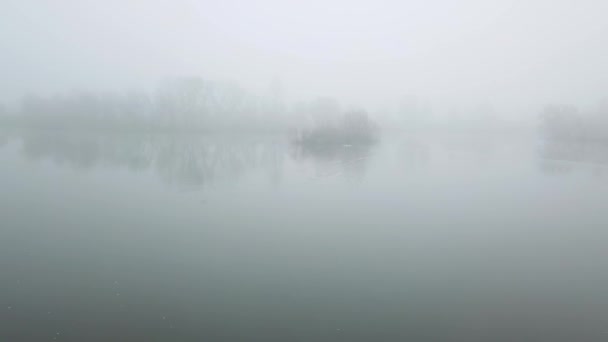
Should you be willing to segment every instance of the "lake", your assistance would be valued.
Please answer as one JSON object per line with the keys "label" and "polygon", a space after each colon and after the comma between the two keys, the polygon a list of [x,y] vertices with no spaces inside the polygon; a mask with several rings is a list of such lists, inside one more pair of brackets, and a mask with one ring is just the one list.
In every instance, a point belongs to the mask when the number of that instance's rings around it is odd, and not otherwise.
{"label": "lake", "polygon": [[602,341],[608,337],[608,147],[546,142],[527,136],[479,136],[468,134],[390,134],[372,147],[350,146],[310,149],[292,146],[283,137],[249,137],[104,134],[0,131],[0,341],[563,341]]}

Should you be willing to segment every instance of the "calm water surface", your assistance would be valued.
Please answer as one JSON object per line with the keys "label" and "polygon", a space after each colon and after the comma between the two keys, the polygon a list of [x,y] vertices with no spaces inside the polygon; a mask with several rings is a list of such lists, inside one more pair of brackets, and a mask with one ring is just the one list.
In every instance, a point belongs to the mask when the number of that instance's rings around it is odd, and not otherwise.
{"label": "calm water surface", "polygon": [[295,148],[279,138],[257,137],[249,138],[173,136],[13,133],[0,133],[0,341],[595,341],[608,340],[608,170],[608,149],[596,146],[545,143],[529,138],[410,135],[388,137],[372,148],[346,146],[328,150]]}

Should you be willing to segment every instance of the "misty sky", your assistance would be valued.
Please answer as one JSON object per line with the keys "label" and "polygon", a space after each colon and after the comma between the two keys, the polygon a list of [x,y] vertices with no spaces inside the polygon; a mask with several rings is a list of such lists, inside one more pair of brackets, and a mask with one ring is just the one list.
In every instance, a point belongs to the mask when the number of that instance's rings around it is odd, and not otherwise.
{"label": "misty sky", "polygon": [[284,85],[286,97],[293,100],[316,96],[333,96],[347,103],[378,108],[396,103],[405,96],[415,95],[432,103],[435,108],[488,104],[514,115],[525,115],[550,102],[590,105],[608,96],[608,37],[608,1],[553,1],[549,0],[521,1],[466,0],[384,1],[322,0],[292,1],[276,0],[250,1],[144,0],[140,1],[38,0],[3,0],[0,4],[0,75],[0,99],[11,102],[27,92],[49,94],[77,89],[110,90],[151,87],[166,76],[197,75],[213,79],[231,80],[262,93],[277,79]]}

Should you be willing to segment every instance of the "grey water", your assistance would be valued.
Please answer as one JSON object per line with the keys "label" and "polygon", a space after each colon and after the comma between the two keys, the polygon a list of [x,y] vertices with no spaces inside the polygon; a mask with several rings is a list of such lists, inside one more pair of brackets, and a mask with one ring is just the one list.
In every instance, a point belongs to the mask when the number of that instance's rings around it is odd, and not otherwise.
{"label": "grey water", "polygon": [[608,147],[547,143],[533,137],[476,136],[460,134],[394,134],[369,147],[350,146],[310,149],[294,146],[281,136],[228,137],[220,136],[25,132],[0,132],[0,340],[5,341],[569,341],[600,341],[608,338]]}

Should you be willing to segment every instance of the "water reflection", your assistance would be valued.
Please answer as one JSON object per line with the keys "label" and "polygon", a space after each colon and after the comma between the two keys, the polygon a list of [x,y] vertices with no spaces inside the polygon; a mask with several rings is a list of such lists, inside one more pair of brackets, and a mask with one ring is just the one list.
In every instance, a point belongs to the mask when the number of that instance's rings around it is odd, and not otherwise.
{"label": "water reflection", "polygon": [[343,176],[349,179],[356,180],[360,180],[364,177],[374,146],[372,145],[365,144],[361,145],[347,145],[313,146],[301,145],[292,147],[291,155],[294,160],[302,162],[312,161],[315,165],[315,177],[320,178],[325,178]]}
{"label": "water reflection", "polygon": [[182,187],[202,187],[219,181],[235,181],[251,173],[260,172],[272,184],[278,184],[283,180],[286,164],[290,162],[301,164],[312,163],[316,177],[342,176],[349,179],[361,179],[365,173],[367,160],[372,149],[368,146],[337,146],[325,148],[307,148],[291,146],[281,137],[236,138],[232,137],[207,137],[176,135],[78,134],[72,133],[24,132],[19,136],[21,143],[20,151],[25,158],[32,161],[50,161],[54,164],[85,171],[103,168],[123,168],[135,172],[141,172],[151,170],[166,183]]}
{"label": "water reflection", "polygon": [[190,186],[202,186],[211,182],[224,179],[233,180],[254,169],[260,168],[271,171],[273,179],[279,179],[280,170],[283,161],[281,144],[274,140],[208,139],[193,136],[153,135],[95,135],[73,134],[30,133],[22,135],[22,154],[30,160],[49,160],[56,164],[81,169],[109,167],[115,168],[120,167],[133,171],[143,171],[152,169],[165,181],[172,184]]}
{"label": "water reflection", "polygon": [[543,142],[539,150],[540,164],[540,169],[547,174],[566,174],[578,170],[590,169],[591,173],[596,176],[601,176],[605,174],[608,166],[608,145],[596,143],[588,143],[564,142],[548,140]]}
{"label": "water reflection", "polygon": [[269,177],[275,181],[281,178],[276,175],[281,173],[283,161],[281,144],[276,141],[243,141],[209,140],[190,138],[165,137],[156,142],[154,158],[156,168],[160,176],[166,181],[173,184],[202,186],[202,185],[223,180],[236,180],[250,172],[258,169],[271,173]]}
{"label": "water reflection", "polygon": [[[311,146],[293,145],[281,137],[257,137],[241,138],[224,136],[204,137],[193,135],[150,134],[86,134],[25,131],[11,134],[0,134],[0,147],[16,141],[20,143],[21,155],[32,161],[49,161],[53,164],[85,171],[107,168],[115,169],[122,168],[134,172],[152,172],[164,182],[174,186],[200,188],[217,182],[233,182],[252,174],[263,177],[271,184],[279,185],[287,175],[292,176],[302,172],[316,180],[341,178],[358,181],[364,178],[371,163],[382,163],[385,172],[391,167],[406,170],[432,171],[448,167],[452,170],[459,167],[470,172],[490,172],[484,167],[496,164],[520,163],[534,150],[530,142],[504,141],[497,139],[480,139],[468,137],[433,136],[429,137],[415,136],[401,137],[376,145],[351,145]],[[566,174],[582,170],[596,176],[605,175],[608,165],[608,145],[598,144],[543,141],[537,150],[538,169],[546,175]],[[397,164],[389,164],[394,157]]]}
{"label": "water reflection", "polygon": [[[286,176],[318,180],[342,179],[360,181],[368,174],[370,165],[375,165],[374,170],[393,175],[396,171],[402,176],[404,171],[432,172],[454,171],[457,167],[463,172],[488,172],[485,167],[499,163],[522,162],[522,153],[527,155],[534,151],[528,143],[466,137],[434,136],[410,136],[388,137],[381,143],[374,145],[333,145],[327,146],[290,144],[284,137],[259,137],[209,136],[166,134],[103,134],[24,131],[14,135],[14,140],[20,143],[20,153],[27,159],[33,161],[49,161],[54,164],[87,172],[102,169],[124,169],[134,172],[151,172],[165,183],[182,188],[199,188],[220,182],[234,182],[251,175],[265,179],[270,184],[277,185],[284,181]],[[541,159],[548,160],[581,158],[581,151],[572,147],[547,145],[541,152]],[[545,173],[566,172],[566,166],[554,163],[541,166]],[[598,160],[604,151],[596,151]],[[608,157],[604,157],[603,162],[608,162]]]}

